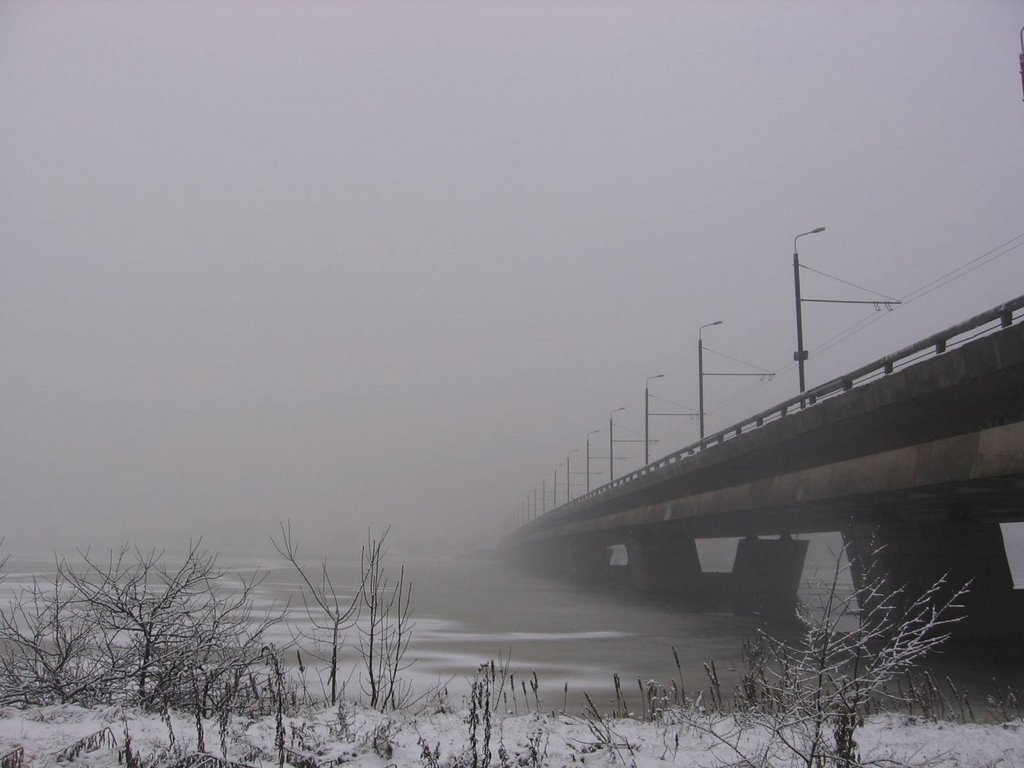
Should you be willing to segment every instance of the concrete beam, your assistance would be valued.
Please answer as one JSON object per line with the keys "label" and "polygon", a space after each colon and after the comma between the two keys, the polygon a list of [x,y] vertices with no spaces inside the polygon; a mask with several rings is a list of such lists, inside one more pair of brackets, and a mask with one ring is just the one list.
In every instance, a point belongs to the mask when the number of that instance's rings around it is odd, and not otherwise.
{"label": "concrete beam", "polygon": [[[732,516],[735,535],[757,531],[757,522],[751,522],[747,528],[742,518],[774,510],[785,510],[790,533],[821,530],[821,505],[853,501],[861,497],[926,488],[942,489],[945,485],[955,496],[955,485],[1010,476],[1024,476],[1024,421],[975,432],[784,474],[778,476],[598,517],[522,533],[519,538],[524,541],[572,537],[595,533],[607,534],[617,530],[635,531],[645,526],[658,526],[670,523],[686,527],[689,535],[701,534],[702,520],[714,525],[714,518],[725,515]],[[1022,503],[1019,519],[1024,519],[1024,507]],[[780,533],[777,529],[764,533]]]}

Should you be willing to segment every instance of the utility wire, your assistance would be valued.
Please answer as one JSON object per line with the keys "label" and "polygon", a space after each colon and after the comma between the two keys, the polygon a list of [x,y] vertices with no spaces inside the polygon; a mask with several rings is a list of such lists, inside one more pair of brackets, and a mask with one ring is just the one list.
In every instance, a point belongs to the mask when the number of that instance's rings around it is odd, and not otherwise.
{"label": "utility wire", "polygon": [[[632,429],[623,425],[617,423],[614,425],[616,429],[620,430],[639,436],[642,434],[640,431]],[[614,442],[620,442],[622,441],[616,440]]]}
{"label": "utility wire", "polygon": [[[901,306],[905,306],[963,277],[1024,246],[1024,233],[1021,233],[938,277],[907,293],[900,300]],[[818,354],[824,353],[882,319],[888,314],[875,311],[847,327],[809,351]],[[760,387],[765,386],[768,382],[758,381],[716,405],[712,413],[725,408]],[[812,268],[800,265],[810,270],[860,289],[880,296],[884,295]],[[778,370],[779,375],[787,373],[796,367],[796,362],[789,362]],[[887,308],[892,312],[896,308]]]}
{"label": "utility wire", "polygon": [[908,294],[903,299],[904,304],[922,297],[945,285],[958,279],[1019,248],[1024,246],[1024,232],[1017,236],[995,247],[955,269],[933,280]]}
{"label": "utility wire", "polygon": [[[959,267],[907,294],[900,302],[904,306],[924,297],[944,286],[959,279],[1015,250],[1024,246],[1024,232],[981,255],[970,260]],[[833,347],[886,316],[876,312],[858,321],[827,340],[813,350],[819,354]]]}
{"label": "utility wire", "polygon": [[865,287],[859,285],[804,264],[800,264],[801,268],[821,275],[846,285],[882,298],[888,301],[895,302],[900,301],[889,296]]}
{"label": "utility wire", "polygon": [[772,372],[746,361],[724,354],[706,346],[702,348],[706,352],[710,352],[718,356],[748,367],[756,369],[761,372],[768,374],[772,373]]}
{"label": "utility wire", "polygon": [[718,412],[732,404],[747,397],[752,392],[759,388],[764,386],[770,382],[759,380],[738,391],[731,396],[715,404],[711,410],[705,409],[705,415],[718,413]]}
{"label": "utility wire", "polygon": [[690,411],[697,411],[696,407],[682,404],[653,394],[648,396],[653,400],[657,400],[682,409]]}

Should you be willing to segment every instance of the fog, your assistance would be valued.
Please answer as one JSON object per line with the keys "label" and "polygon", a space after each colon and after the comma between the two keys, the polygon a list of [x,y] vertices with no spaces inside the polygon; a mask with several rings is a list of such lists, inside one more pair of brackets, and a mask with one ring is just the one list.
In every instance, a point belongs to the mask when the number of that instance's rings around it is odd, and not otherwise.
{"label": "fog", "polygon": [[[588,431],[605,456],[609,411],[624,436],[642,437],[644,379],[665,409],[692,411],[697,401],[697,328],[722,319],[704,333],[710,369],[777,372],[773,379],[715,378],[705,394],[709,431],[796,394],[792,258],[793,236],[822,225],[827,231],[799,240],[802,263],[893,298],[914,298],[890,312],[863,305],[807,305],[804,320],[811,386],[1021,293],[1024,269],[1024,109],[1018,65],[1020,6],[997,2],[281,2],[3,2],[0,12],[0,531],[8,549],[136,542],[174,547],[200,535],[215,546],[261,547],[282,519],[316,552],[355,547],[368,528],[392,527],[394,545],[406,553],[450,552],[496,541],[521,503],[570,458],[579,472]],[[688,416],[652,419],[653,457],[695,441],[698,423]],[[871,299],[853,286],[805,271],[804,296]],[[918,289],[976,259],[976,269],[927,293]],[[640,466],[643,446],[623,444],[619,472]],[[832,346],[834,336],[867,318],[858,332]]]}

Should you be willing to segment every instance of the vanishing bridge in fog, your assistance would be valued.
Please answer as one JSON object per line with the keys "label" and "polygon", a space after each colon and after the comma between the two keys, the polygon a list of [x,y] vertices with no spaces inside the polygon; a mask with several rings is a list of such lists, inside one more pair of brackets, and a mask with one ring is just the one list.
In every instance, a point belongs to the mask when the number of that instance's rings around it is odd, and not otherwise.
{"label": "vanishing bridge in fog", "polygon": [[[808,542],[790,535],[837,530],[843,534],[856,583],[866,566],[879,567],[891,585],[920,590],[948,574],[950,583],[971,582],[967,618],[957,629],[964,636],[1024,635],[1024,592],[1014,590],[999,523],[1024,520],[1024,300],[1021,296],[721,431],[544,514],[508,535],[502,546],[510,558],[550,573],[595,580],[623,576],[638,591],[664,591],[731,598],[739,611],[785,612],[793,609]],[[732,573],[702,573],[695,539],[740,536]],[[612,546],[625,545],[627,565],[611,565]]]}

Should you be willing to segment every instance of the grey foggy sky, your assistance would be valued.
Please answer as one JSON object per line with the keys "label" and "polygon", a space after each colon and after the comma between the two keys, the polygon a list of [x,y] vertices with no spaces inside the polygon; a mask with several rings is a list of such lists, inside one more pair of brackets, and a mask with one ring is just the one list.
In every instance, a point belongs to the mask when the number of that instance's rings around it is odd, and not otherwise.
{"label": "grey foggy sky", "polygon": [[[287,517],[314,548],[343,546],[350,534],[391,523],[402,545],[464,546],[501,527],[523,497],[574,450],[594,428],[603,454],[609,410],[626,405],[616,423],[642,433],[643,379],[664,373],[651,392],[687,406],[696,403],[696,330],[703,322],[725,321],[705,334],[709,346],[781,374],[737,400],[750,381],[718,380],[706,396],[711,430],[795,394],[791,250],[794,234],[825,224],[828,232],[800,240],[804,263],[898,298],[1024,232],[1024,113],[1017,64],[1022,6],[1008,2],[98,2],[7,2],[0,7],[0,517],[8,547],[135,541],[176,543],[202,534],[215,543],[262,542]],[[1023,292],[1022,247],[987,266],[891,314],[819,357],[814,349],[873,310],[845,307],[805,309],[811,385]],[[653,426],[658,456],[697,438],[693,420],[660,419]],[[850,290],[806,273],[805,294],[851,296]]]}

